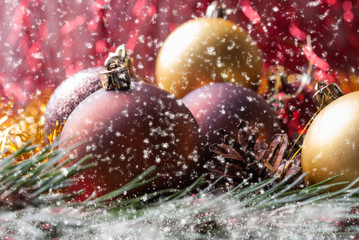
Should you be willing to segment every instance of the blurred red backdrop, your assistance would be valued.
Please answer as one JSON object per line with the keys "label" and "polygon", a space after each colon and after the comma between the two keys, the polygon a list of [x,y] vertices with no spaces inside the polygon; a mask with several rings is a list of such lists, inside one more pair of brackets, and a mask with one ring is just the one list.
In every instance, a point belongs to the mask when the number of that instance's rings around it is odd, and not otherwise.
{"label": "blurred red backdrop", "polygon": [[[54,88],[64,79],[85,68],[102,65],[109,51],[113,51],[120,44],[125,43],[130,53],[134,58],[136,71],[154,82],[154,70],[156,57],[162,42],[177,26],[193,18],[203,16],[206,8],[213,1],[173,0],[112,0],[66,0],[56,1],[34,0],[16,0],[0,2],[0,79],[2,96],[13,96],[25,104],[30,94],[46,87]],[[280,64],[293,71],[299,72],[304,70],[308,63],[309,53],[305,47],[307,34],[311,36],[312,44],[315,55],[312,59],[317,68],[324,73],[335,71],[350,73],[359,73],[359,0],[315,0],[311,1],[293,0],[284,1],[248,0],[236,1],[222,0],[231,12],[229,19],[234,21],[249,32],[262,51],[266,69],[269,65]]]}

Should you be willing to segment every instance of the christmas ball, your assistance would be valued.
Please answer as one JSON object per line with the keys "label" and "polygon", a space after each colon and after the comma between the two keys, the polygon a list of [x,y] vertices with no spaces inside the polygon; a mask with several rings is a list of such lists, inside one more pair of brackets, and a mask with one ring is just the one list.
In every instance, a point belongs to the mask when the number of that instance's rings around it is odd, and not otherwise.
{"label": "christmas ball", "polygon": [[315,118],[310,126],[304,139],[301,159],[302,169],[304,173],[308,173],[305,179],[308,184],[314,184],[339,174],[344,174],[336,179],[335,182],[348,181],[352,181],[359,176],[359,92],[353,92],[337,99],[324,108]]}
{"label": "christmas ball", "polygon": [[236,84],[222,83],[214,83],[216,84],[207,85],[193,91],[186,95],[182,100],[192,113],[196,119],[200,127],[205,145],[219,142],[215,131],[220,129],[224,129],[236,136],[238,123],[242,120],[248,121],[253,127],[256,126],[260,132],[260,139],[264,139],[268,142],[274,134],[281,132],[281,127],[275,113],[262,97],[252,90]]}
{"label": "christmas ball", "polygon": [[64,81],[59,85],[51,96],[48,102],[46,107],[45,118],[45,133],[47,137],[56,127],[56,123],[58,120],[58,125],[62,126],[67,119],[71,113],[80,102],[88,96],[97,90],[101,88],[99,73],[104,67],[94,67],[81,71]]}
{"label": "christmas ball", "polygon": [[70,192],[85,189],[84,194],[77,200],[84,200],[94,191],[101,195],[117,189],[134,179],[152,165],[160,167],[158,174],[159,178],[154,181],[127,194],[127,197],[166,188],[178,188],[186,186],[196,178],[196,168],[200,166],[201,142],[198,125],[191,113],[180,100],[167,92],[149,84],[134,82],[128,91],[106,91],[102,89],[94,93],[79,104],[69,117],[61,134],[61,139],[68,139],[75,136],[70,145],[86,140],[85,144],[81,145],[72,152],[78,159],[88,154],[93,154],[92,162],[97,162],[97,166],[83,173],[69,190]]}
{"label": "christmas ball", "polygon": [[160,87],[174,94],[176,97],[181,98],[191,91],[204,85],[216,82],[226,82],[237,83],[252,89],[256,90],[260,82],[262,63],[261,55],[257,47],[244,30],[234,23],[225,19],[217,18],[199,18],[187,22],[179,27],[167,37],[160,50],[157,58],[156,67],[156,77]]}

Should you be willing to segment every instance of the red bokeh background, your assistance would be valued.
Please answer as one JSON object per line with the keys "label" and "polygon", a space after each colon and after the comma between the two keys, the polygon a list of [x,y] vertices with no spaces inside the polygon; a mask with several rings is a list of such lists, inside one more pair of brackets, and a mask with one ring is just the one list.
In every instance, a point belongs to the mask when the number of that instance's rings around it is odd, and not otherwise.
{"label": "red bokeh background", "polygon": [[[47,87],[54,88],[66,78],[83,69],[95,66],[102,65],[109,51],[113,50],[124,42],[135,62],[135,70],[155,82],[154,72],[156,57],[162,42],[177,26],[193,18],[203,16],[206,8],[213,1],[173,0],[68,0],[56,1],[34,0],[15,0],[0,2],[0,88],[1,96],[14,96],[21,102],[26,103],[30,95]],[[359,73],[359,0],[314,0],[310,1],[294,0],[283,1],[251,0],[234,1],[222,0],[231,12],[229,19],[234,21],[248,31],[251,37],[255,40],[262,51],[265,62],[265,68],[274,64],[280,64],[293,71],[300,72],[306,69],[309,57],[325,77],[328,72],[338,71],[348,73]],[[306,42],[307,35],[311,35],[312,47],[315,55],[310,56]]]}

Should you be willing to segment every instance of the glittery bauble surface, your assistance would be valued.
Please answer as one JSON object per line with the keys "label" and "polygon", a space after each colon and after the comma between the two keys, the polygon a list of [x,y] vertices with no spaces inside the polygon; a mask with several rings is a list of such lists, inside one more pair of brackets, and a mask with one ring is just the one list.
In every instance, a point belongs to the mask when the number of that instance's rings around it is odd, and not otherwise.
{"label": "glittery bauble surface", "polygon": [[224,83],[216,83],[214,84],[205,86],[191,92],[182,99],[185,104],[190,110],[196,119],[200,127],[206,145],[218,142],[218,138],[215,133],[217,129],[224,129],[230,132],[235,136],[237,132],[237,127],[240,121],[240,119],[248,121],[253,126],[257,126],[260,131],[260,138],[265,140],[268,142],[274,134],[281,132],[281,127],[275,113],[262,97],[253,91],[240,85]]}
{"label": "glittery bauble surface", "polygon": [[262,67],[262,61],[259,50],[244,30],[234,23],[230,21],[218,18],[198,18],[190,21],[182,25],[169,35],[165,41],[158,55],[156,65],[156,77],[159,84],[163,89],[172,93],[179,98],[181,98],[191,91],[207,84],[217,82],[230,82],[237,83],[255,90],[259,86]]}
{"label": "glittery bauble surface", "polygon": [[359,176],[359,92],[354,92],[343,96],[328,105],[317,115],[309,128],[304,140],[301,158],[303,172],[307,172],[306,180],[308,184],[314,184],[339,174],[344,174],[336,179],[335,182],[344,181],[352,181]]}
{"label": "glittery bauble surface", "polygon": [[87,139],[87,142],[74,150],[73,152],[78,159],[92,152],[93,156],[92,161],[97,162],[97,166],[84,173],[69,191],[74,191],[84,188],[86,193],[78,200],[83,200],[95,190],[101,195],[117,189],[134,179],[149,167],[155,165],[162,167],[158,173],[160,177],[150,184],[140,188],[135,192],[131,192],[126,196],[132,196],[138,194],[166,188],[179,187],[184,187],[197,177],[195,170],[200,165],[201,145],[201,140],[198,126],[193,116],[183,103],[172,95],[152,85],[144,83],[133,83],[129,91],[106,91],[102,89],[91,95],[79,104],[70,116],[63,129],[60,139],[66,139],[76,136],[71,145]]}
{"label": "glittery bauble surface", "polygon": [[69,78],[60,84],[51,96],[48,103],[47,103],[45,115],[45,132],[46,136],[50,134],[56,127],[56,120],[61,127],[67,119],[71,113],[81,101],[97,90],[101,88],[99,73],[104,67],[94,67],[82,71]]}

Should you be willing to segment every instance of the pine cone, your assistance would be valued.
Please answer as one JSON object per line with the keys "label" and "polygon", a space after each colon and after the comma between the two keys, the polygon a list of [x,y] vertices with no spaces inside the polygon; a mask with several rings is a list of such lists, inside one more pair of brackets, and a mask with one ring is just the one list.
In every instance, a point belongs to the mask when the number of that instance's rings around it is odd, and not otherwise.
{"label": "pine cone", "polygon": [[228,183],[233,186],[246,181],[249,183],[258,182],[277,175],[278,173],[281,177],[285,177],[291,174],[298,175],[301,173],[300,160],[300,156],[297,155],[289,164],[291,166],[286,166],[288,162],[284,159],[288,146],[288,136],[285,134],[277,134],[273,136],[269,145],[265,141],[258,140],[259,134],[258,129],[249,127],[249,123],[245,121],[241,121],[238,126],[238,130],[237,139],[232,136],[226,131],[221,129],[216,133],[220,136],[223,143],[219,144],[213,144],[209,146],[209,150],[214,154],[212,158],[205,167],[209,170],[211,176],[215,179],[223,175]]}

